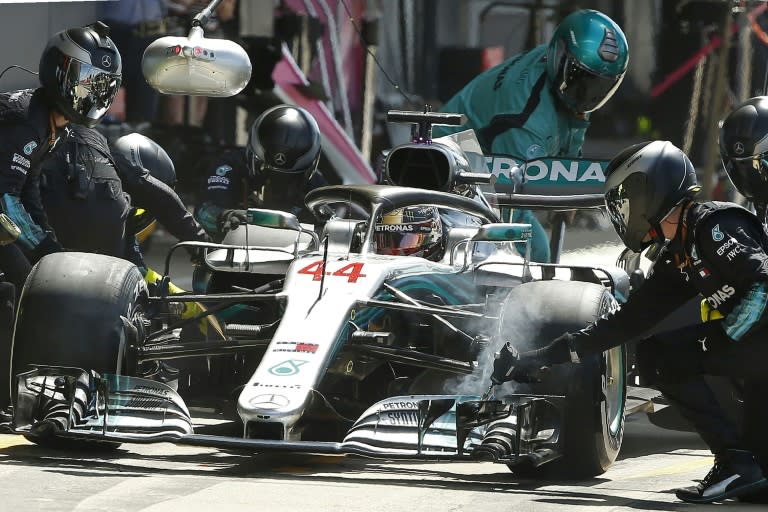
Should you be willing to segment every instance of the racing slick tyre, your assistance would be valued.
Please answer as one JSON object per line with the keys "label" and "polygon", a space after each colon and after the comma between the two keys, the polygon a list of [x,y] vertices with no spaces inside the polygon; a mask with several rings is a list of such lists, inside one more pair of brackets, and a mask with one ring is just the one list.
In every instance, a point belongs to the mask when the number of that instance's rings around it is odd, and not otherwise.
{"label": "racing slick tyre", "polygon": [[[27,371],[31,365],[44,365],[74,367],[104,373],[122,373],[123,352],[126,339],[122,317],[139,327],[148,294],[144,278],[136,266],[125,260],[109,256],[89,253],[63,252],[45,256],[33,268],[25,284],[20,298],[12,349],[12,376]],[[116,448],[120,443],[87,440],[83,441],[41,434],[30,435],[26,438],[37,444],[54,447],[68,447]]]}
{"label": "racing slick tyre", "polygon": [[[554,365],[536,384],[505,384],[511,392],[544,395],[566,395],[562,431],[563,457],[537,468],[523,464],[509,466],[513,472],[521,474],[539,474],[543,471],[576,478],[584,478],[602,474],[612,465],[618,455],[623,438],[626,391],[626,365],[624,347],[620,346],[604,352],[582,358],[579,364]],[[616,307],[616,300],[603,285],[576,281],[545,280],[526,283],[512,289],[502,305],[499,327],[502,340],[509,341],[521,351],[539,348],[565,332],[571,332],[581,329]]]}

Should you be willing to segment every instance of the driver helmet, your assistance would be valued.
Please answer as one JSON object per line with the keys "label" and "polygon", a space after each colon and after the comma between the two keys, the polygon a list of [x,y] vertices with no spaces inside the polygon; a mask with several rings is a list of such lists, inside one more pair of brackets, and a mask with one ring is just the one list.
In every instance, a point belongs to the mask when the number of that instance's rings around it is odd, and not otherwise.
{"label": "driver helmet", "polygon": [[375,249],[377,254],[389,255],[418,256],[434,261],[438,261],[442,258],[444,246],[443,227],[437,208],[430,206],[411,206],[393,210],[382,215],[381,220],[375,225],[374,234]]}
{"label": "driver helmet", "polygon": [[[693,164],[684,153],[670,142],[660,140],[632,145],[624,150],[611,160],[606,168],[605,201],[609,217],[618,235],[626,246],[636,252],[640,252],[654,242],[664,242],[660,224],[676,206],[690,200],[700,189]],[[650,233],[651,240],[645,240]]]}
{"label": "driver helmet", "polygon": [[113,41],[108,37],[109,27],[100,21],[84,27],[68,29],[57,33],[49,40],[41,56],[39,67],[40,82],[52,104],[71,122],[93,128],[107,112],[120,86],[121,80],[121,57]]}
{"label": "driver helmet", "polygon": [[321,138],[317,123],[311,114],[303,108],[289,105],[278,105],[263,112],[254,122],[250,130],[246,151],[251,182],[260,193],[263,206],[267,208],[284,209],[302,203],[306,187],[319,162],[321,151]]}
{"label": "driver helmet", "polygon": [[616,91],[623,80],[627,67],[629,56],[627,40],[620,27],[612,20],[601,12],[593,10],[579,10],[567,16],[557,27],[549,44],[547,55],[547,72],[557,96],[568,109],[577,114],[589,113],[602,107]]}
{"label": "driver helmet", "polygon": [[740,194],[753,203],[768,204],[768,96],[759,96],[745,101],[739,105],[725,118],[720,129],[719,142],[720,155],[727,175]]}

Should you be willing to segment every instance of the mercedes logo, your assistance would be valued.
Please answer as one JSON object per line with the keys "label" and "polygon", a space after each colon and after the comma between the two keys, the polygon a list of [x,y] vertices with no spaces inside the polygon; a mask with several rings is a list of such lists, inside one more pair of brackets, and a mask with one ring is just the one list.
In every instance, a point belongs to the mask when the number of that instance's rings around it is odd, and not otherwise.
{"label": "mercedes logo", "polygon": [[278,153],[274,156],[273,160],[276,165],[282,166],[286,164],[287,160],[286,155],[282,153]]}
{"label": "mercedes logo", "polygon": [[739,155],[743,154],[745,149],[743,143],[739,142],[736,142],[733,147],[735,155]]}
{"label": "mercedes logo", "polygon": [[107,68],[110,68],[112,64],[112,60],[110,56],[108,55],[104,55],[101,60],[102,65]]}
{"label": "mercedes logo", "polygon": [[281,395],[271,394],[263,394],[252,398],[249,402],[251,406],[262,409],[278,409],[287,406],[290,402],[287,398]]}

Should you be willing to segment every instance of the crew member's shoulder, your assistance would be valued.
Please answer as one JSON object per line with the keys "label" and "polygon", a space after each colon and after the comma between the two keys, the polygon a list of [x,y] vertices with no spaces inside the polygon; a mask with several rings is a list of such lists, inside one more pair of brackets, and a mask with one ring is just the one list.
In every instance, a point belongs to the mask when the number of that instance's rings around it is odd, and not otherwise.
{"label": "crew member's shoulder", "polygon": [[753,213],[737,204],[726,202],[711,201],[697,205],[695,213],[696,217],[695,226],[696,238],[700,241],[710,239],[717,244],[726,238],[740,231],[762,231],[762,225],[759,220]]}
{"label": "crew member's shoulder", "polygon": [[225,173],[234,170],[244,170],[247,165],[247,160],[244,148],[234,148],[225,151],[219,155],[210,159],[209,169],[211,173]]}

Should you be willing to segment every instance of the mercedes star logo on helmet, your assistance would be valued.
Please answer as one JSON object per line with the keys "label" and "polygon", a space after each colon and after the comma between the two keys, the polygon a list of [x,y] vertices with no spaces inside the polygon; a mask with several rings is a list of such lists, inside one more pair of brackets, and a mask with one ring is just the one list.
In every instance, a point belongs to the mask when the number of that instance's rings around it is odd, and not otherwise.
{"label": "mercedes star logo on helmet", "polygon": [[273,160],[276,165],[282,166],[286,164],[287,160],[286,155],[282,153],[278,153],[274,156]]}
{"label": "mercedes star logo on helmet", "polygon": [[740,155],[744,153],[744,148],[745,150],[743,143],[739,142],[736,142],[733,147],[734,151],[735,154]]}
{"label": "mercedes star logo on helmet", "polygon": [[108,55],[104,55],[101,60],[102,65],[107,68],[110,68],[112,64],[112,60],[110,56]]}

